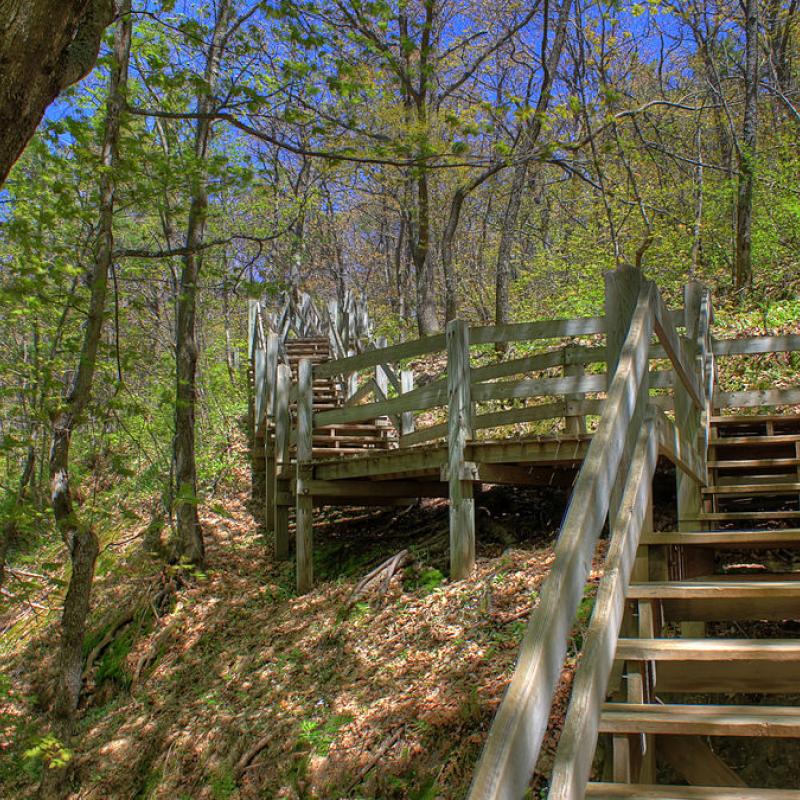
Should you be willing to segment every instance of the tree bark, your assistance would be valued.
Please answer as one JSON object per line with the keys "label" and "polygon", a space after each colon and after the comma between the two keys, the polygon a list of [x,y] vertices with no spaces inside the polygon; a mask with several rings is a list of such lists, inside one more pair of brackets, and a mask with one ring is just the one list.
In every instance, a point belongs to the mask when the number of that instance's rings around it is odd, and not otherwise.
{"label": "tree bark", "polygon": [[[113,223],[115,200],[115,184],[114,169],[117,163],[121,116],[125,101],[132,26],[130,12],[130,0],[122,0],[119,9],[121,15],[114,42],[114,58],[110,76],[99,182],[100,198],[98,234],[90,286],[90,299],[79,360],[72,382],[60,407],[55,414],[49,462],[52,506],[57,527],[70,555],[72,569],[63,609],[57,683],[53,712],[54,731],[64,744],[69,740],[81,690],[83,667],[83,645],[95,564],[99,548],[97,536],[91,526],[79,520],[73,506],[69,474],[69,461],[71,437],[90,400],[104,317],[109,273],[114,246]],[[64,791],[65,769],[45,769],[42,789],[45,796],[58,796]]]}
{"label": "tree bark", "polygon": [[750,286],[752,282],[752,220],[758,121],[757,102],[759,69],[758,58],[758,35],[759,17],[758,0],[745,0],[745,103],[741,146],[739,152],[739,175],[737,195],[737,211],[735,281],[735,288],[739,291]]}
{"label": "tree bark", "polygon": [[201,253],[207,217],[208,199],[206,159],[212,136],[211,116],[216,102],[214,94],[217,85],[221,58],[232,8],[230,0],[220,0],[211,41],[206,57],[204,89],[197,99],[198,116],[195,132],[195,157],[197,164],[190,191],[190,204],[186,235],[186,254],[183,259],[177,307],[176,364],[176,401],[174,451],[175,475],[177,492],[175,501],[176,527],[175,556],[194,565],[203,565],[205,558],[204,543],[197,511],[198,501],[195,450],[196,380],[198,353],[196,334],[196,308],[198,283],[201,267]]}
{"label": "tree bark", "polygon": [[60,92],[86,75],[95,64],[103,32],[113,19],[112,0],[1,0],[0,5],[0,185],[4,182],[12,166],[24,149],[40,122],[47,108]]}

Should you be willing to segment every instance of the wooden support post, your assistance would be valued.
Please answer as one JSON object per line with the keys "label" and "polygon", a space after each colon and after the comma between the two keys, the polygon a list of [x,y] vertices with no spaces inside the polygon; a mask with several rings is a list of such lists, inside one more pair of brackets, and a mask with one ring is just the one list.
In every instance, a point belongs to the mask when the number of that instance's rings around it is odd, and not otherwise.
{"label": "wooden support post", "polygon": [[311,467],[313,439],[313,375],[312,360],[304,358],[300,360],[298,370],[298,393],[297,408],[298,416],[297,439],[296,535],[296,583],[298,593],[303,594],[313,587],[313,499],[309,488],[305,485],[311,478]]}
{"label": "wooden support post", "polygon": [[470,390],[469,335],[467,325],[461,320],[451,320],[446,329],[448,388],[448,481],[450,508],[449,516],[450,530],[450,566],[451,578],[458,580],[467,577],[473,569],[475,556],[475,520],[472,476],[468,475],[464,456],[466,444],[472,436],[472,414]]}
{"label": "wooden support post", "polygon": [[[702,496],[700,484],[676,465],[676,487],[678,522],[678,531],[699,530],[699,515],[702,509]],[[697,360],[699,352],[697,339],[702,298],[702,286],[697,283],[691,283],[684,287],[684,306],[686,337],[683,343],[683,356],[692,370],[697,370],[699,366]],[[701,412],[680,379],[676,374],[675,387],[675,423],[687,442],[696,447],[700,440]],[[705,548],[693,548],[679,553],[683,579],[713,573],[713,551]],[[705,637],[705,622],[685,622],[680,625],[683,637]]]}
{"label": "wooden support post", "polygon": [[[414,432],[415,428],[413,412],[407,411],[401,413],[401,436]],[[414,386],[414,375],[412,370],[402,370],[400,375],[401,389],[403,395],[413,390]]]}
{"label": "wooden support post", "polygon": [[[253,390],[252,417],[252,435],[251,450],[252,478],[251,497],[255,503],[263,503],[265,499],[265,479],[266,471],[265,430],[263,424],[264,407],[265,403],[264,384],[264,377],[266,358],[266,354],[263,349],[259,348],[253,351],[252,363],[253,369],[252,386]],[[261,521],[266,524],[266,518]]]}
{"label": "wooden support post", "polygon": [[279,364],[276,371],[274,448],[275,452],[275,483],[272,495],[275,519],[275,555],[277,559],[287,559],[289,554],[288,505],[278,503],[279,494],[288,492],[291,478],[289,466],[290,456],[290,433],[289,396],[291,384],[291,368],[285,364]]}
{"label": "wooden support post", "polygon": [[[585,373],[585,368],[583,364],[579,363],[570,363],[569,354],[575,349],[574,346],[568,345],[563,348],[563,352],[564,360],[563,373],[565,377],[582,377]],[[565,429],[567,433],[576,434],[581,434],[586,433],[586,421],[585,416],[581,415],[573,416],[569,415],[565,417]],[[575,401],[579,403],[585,399],[585,393],[565,394],[567,410],[570,406],[570,401]]]}
{"label": "wooden support post", "polygon": [[[628,332],[644,278],[640,269],[628,266],[605,272],[605,298],[607,385],[611,386],[623,346]],[[628,471],[630,456],[635,441],[629,441],[624,449],[615,483],[610,496],[609,513],[609,523],[613,522],[621,501],[623,485]],[[632,423],[628,432],[636,432],[638,425]],[[646,381],[642,391],[647,392]]]}
{"label": "wooden support post", "polygon": [[265,453],[266,462],[265,467],[265,523],[268,536],[273,533],[275,526],[275,506],[274,497],[276,476],[275,471],[275,452],[274,433],[275,411],[275,395],[277,379],[277,365],[279,343],[277,334],[269,333],[267,339],[266,346],[264,380],[264,396],[265,408],[263,412],[265,416],[264,429]]}

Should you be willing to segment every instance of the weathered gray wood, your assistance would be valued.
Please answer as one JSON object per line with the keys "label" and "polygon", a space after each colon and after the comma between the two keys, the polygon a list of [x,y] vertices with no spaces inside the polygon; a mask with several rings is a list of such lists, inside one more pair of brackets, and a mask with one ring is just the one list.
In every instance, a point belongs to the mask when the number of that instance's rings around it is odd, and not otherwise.
{"label": "weathered gray wood", "polygon": [[310,478],[310,462],[312,458],[313,442],[313,372],[311,360],[301,358],[298,368],[298,403],[297,472],[296,515],[296,580],[298,593],[303,594],[313,587],[313,501],[311,493],[304,489],[303,482]]}
{"label": "weathered gray wood", "polygon": [[265,384],[266,352],[262,349],[256,349],[253,353],[253,379],[254,401],[254,428],[256,436],[263,435],[263,422],[265,415],[266,398],[265,395]]}
{"label": "weathered gray wood", "polygon": [[535,339],[548,339],[597,334],[605,332],[605,317],[549,320],[494,326],[473,327],[469,329],[469,345],[502,342],[524,341]]}
{"label": "weathered gray wood", "polygon": [[800,388],[792,387],[784,389],[758,390],[750,390],[734,392],[728,392],[718,391],[714,393],[714,408],[736,408],[785,405],[800,405]]}
{"label": "weathered gray wood", "polygon": [[[564,376],[580,378],[585,374],[585,369],[583,364],[569,361],[567,356],[571,355],[571,346],[566,346],[563,351],[564,359]],[[565,428],[568,433],[586,433],[586,423],[585,418],[581,415],[571,415],[567,414],[565,417]],[[579,403],[585,399],[585,394],[581,392],[567,394],[565,398],[566,402]]]}
{"label": "weathered gray wood", "polygon": [[642,288],[608,395],[605,409],[577,480],[556,548],[554,564],[541,592],[539,604],[532,614],[512,680],[494,720],[469,793],[469,800],[517,800],[524,795],[537,760],[548,719],[552,696],[559,679],[572,623],[590,570],[594,549],[609,509],[609,491],[619,467],[630,420],[638,413],[633,400],[642,397],[641,387],[646,378],[649,342],[653,327],[651,304],[652,286],[646,283]]}
{"label": "weathered gray wood", "polygon": [[276,558],[281,560],[289,557],[288,508],[278,504],[278,493],[284,489],[289,469],[289,444],[291,424],[289,412],[289,392],[291,381],[291,370],[287,364],[278,364],[276,374],[275,406],[274,456],[275,466],[275,481],[271,497],[274,510],[275,528],[274,537]]}
{"label": "weathered gray wood", "polygon": [[706,466],[697,449],[685,437],[677,426],[659,409],[657,415],[660,454],[665,455],[682,471],[698,484],[705,484],[707,480]]}
{"label": "weathered gray wood", "polygon": [[329,425],[368,420],[383,416],[391,416],[406,411],[425,409],[446,404],[447,400],[447,388],[442,384],[438,384],[419,387],[408,393],[387,400],[319,412],[315,416],[314,424],[318,427]]}
{"label": "weathered gray wood", "polygon": [[473,383],[471,388],[473,401],[478,402],[516,398],[520,399],[541,396],[554,396],[571,393],[594,393],[606,391],[607,385],[606,375],[586,375],[584,376],[534,379],[511,381],[501,381],[493,383]]}
{"label": "weathered gray wood", "polygon": [[579,800],[583,798],[591,767],[601,714],[624,610],[626,589],[631,575],[643,526],[646,520],[657,456],[657,439],[654,419],[650,415],[643,425],[627,477],[619,514],[613,527],[602,580],[597,593],[594,610],[573,685],[571,698],[553,769],[548,800]]}
{"label": "weathered gray wood", "polygon": [[[400,394],[407,394],[414,390],[414,375],[413,370],[402,370],[400,374]],[[413,413],[409,411],[401,413],[401,425],[400,430],[401,436],[407,436],[414,432],[415,426]]]}
{"label": "weathered gray wood", "polygon": [[443,350],[445,346],[445,338],[443,334],[436,335],[422,338],[379,349],[374,349],[343,359],[333,360],[318,366],[315,371],[318,377],[328,377],[376,366],[382,363],[393,363],[406,358],[437,352]]}
{"label": "weathered gray wood", "polygon": [[751,354],[781,352],[791,352],[800,350],[800,334],[788,334],[777,336],[751,336],[737,337],[733,339],[714,339],[712,344],[714,355],[719,356],[724,356],[740,354]]}
{"label": "weathered gray wood", "polygon": [[[606,317],[606,348],[607,366],[606,373],[610,382],[613,378],[615,369],[624,343],[627,336],[631,319],[637,304],[643,278],[641,270],[631,267],[625,267],[606,272],[604,276],[605,288],[604,302]],[[611,488],[610,509],[610,519],[613,520],[620,502],[623,488],[622,482],[627,471],[627,465],[631,454],[624,448],[621,466],[616,476],[616,484]]]}
{"label": "weathered gray wood", "polygon": [[448,362],[448,465],[450,548],[450,570],[451,578],[458,580],[468,577],[474,567],[475,553],[475,524],[473,486],[471,480],[463,480],[465,460],[465,448],[472,435],[471,421],[472,411],[470,391],[469,330],[463,320],[452,320],[447,324],[446,335]]}
{"label": "weathered gray wood", "polygon": [[[694,354],[687,354],[673,324],[671,313],[667,310],[659,293],[656,293],[654,302],[655,322],[655,330],[672,363],[674,369],[698,410],[703,410],[705,406],[702,389],[695,371]],[[690,311],[692,321],[696,329],[699,307]],[[699,306],[699,297],[696,298]]]}

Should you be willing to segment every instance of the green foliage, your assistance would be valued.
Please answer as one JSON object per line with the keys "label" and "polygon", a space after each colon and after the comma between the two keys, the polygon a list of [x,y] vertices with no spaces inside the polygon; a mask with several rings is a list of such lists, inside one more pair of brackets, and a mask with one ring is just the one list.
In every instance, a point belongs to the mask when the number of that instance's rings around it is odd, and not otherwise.
{"label": "green foliage", "polygon": [[417,592],[423,596],[431,593],[437,589],[440,588],[445,578],[444,574],[437,568],[426,567],[419,570],[411,569],[407,570],[404,582],[404,587],[410,591]]}

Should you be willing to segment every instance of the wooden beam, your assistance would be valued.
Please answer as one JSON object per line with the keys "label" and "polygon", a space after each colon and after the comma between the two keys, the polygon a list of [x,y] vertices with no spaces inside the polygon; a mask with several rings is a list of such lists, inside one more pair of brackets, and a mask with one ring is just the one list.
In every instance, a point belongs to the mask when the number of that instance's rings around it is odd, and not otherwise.
{"label": "wooden beam", "polygon": [[313,443],[313,369],[310,359],[301,359],[298,368],[298,417],[297,462],[296,523],[296,580],[298,593],[303,594],[313,587],[313,498],[311,493],[304,489],[303,483],[310,478]]}
{"label": "wooden beam", "polygon": [[317,377],[328,377],[377,366],[383,363],[395,363],[403,359],[441,351],[445,348],[445,337],[442,333],[383,348],[376,348],[342,359],[332,360],[318,366],[316,370]]}
{"label": "wooden beam", "polygon": [[695,405],[700,410],[704,410],[705,405],[702,391],[694,371],[694,364],[691,360],[691,356],[686,353],[672,321],[670,313],[665,306],[659,292],[657,290],[654,296],[655,330],[672,363],[674,369]]}
{"label": "wooden beam", "polygon": [[605,332],[605,317],[550,320],[494,326],[473,327],[469,329],[469,345],[502,342],[524,341],[535,339],[548,339],[597,334]]}
{"label": "wooden beam", "polygon": [[451,578],[458,580],[468,577],[474,568],[475,552],[475,511],[472,481],[462,479],[465,463],[465,448],[472,435],[471,421],[472,409],[470,394],[469,332],[463,320],[452,320],[447,324],[446,335],[448,362],[448,475],[450,543],[450,570]]}
{"label": "wooden beam", "polygon": [[788,334],[777,336],[746,336],[727,339],[714,339],[712,344],[714,355],[720,356],[800,351],[800,334]]}
{"label": "wooden beam", "polygon": [[757,390],[749,390],[733,392],[715,391],[714,396],[714,407],[719,408],[737,408],[788,405],[800,405],[800,387],[792,387],[783,389]]}
{"label": "wooden beam", "polygon": [[287,478],[289,454],[291,421],[289,413],[289,392],[291,381],[291,371],[288,365],[280,363],[277,368],[275,399],[275,424],[274,439],[275,481],[272,494],[275,523],[275,532],[274,537],[276,558],[280,560],[288,558],[289,551],[288,510],[277,503],[277,496]]}

